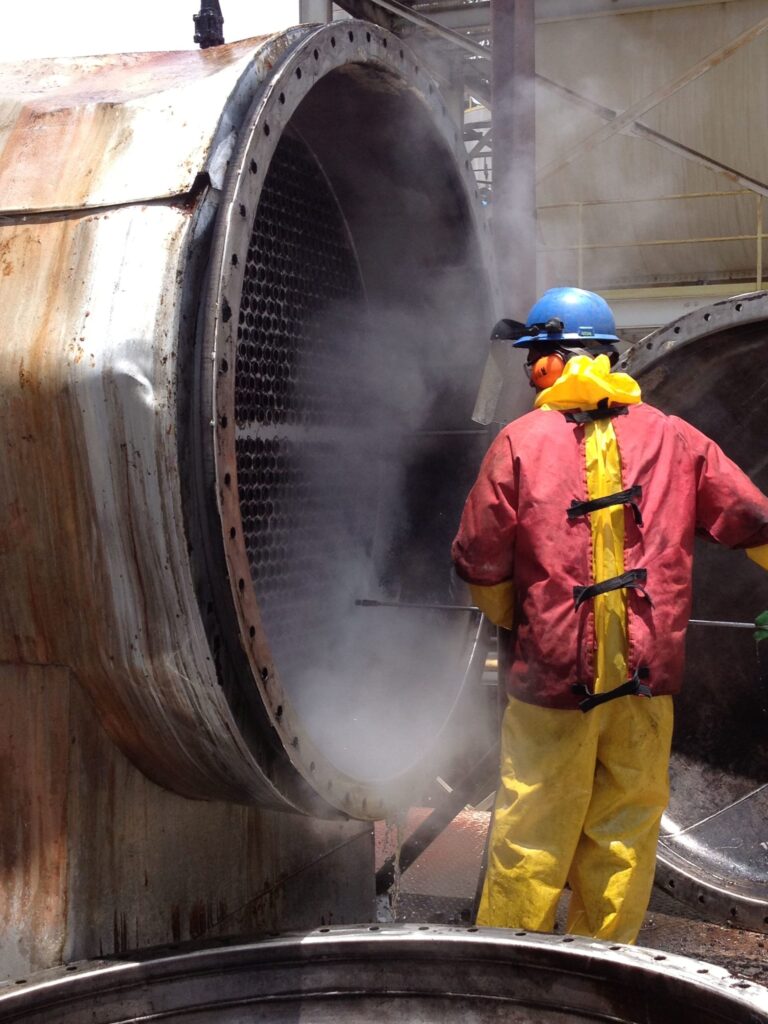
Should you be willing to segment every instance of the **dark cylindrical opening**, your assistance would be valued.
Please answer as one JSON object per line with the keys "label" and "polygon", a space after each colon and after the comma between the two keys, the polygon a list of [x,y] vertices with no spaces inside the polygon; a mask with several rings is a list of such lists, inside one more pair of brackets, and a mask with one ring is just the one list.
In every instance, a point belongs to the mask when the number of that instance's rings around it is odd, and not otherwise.
{"label": "dark cylindrical opening", "polygon": [[[220,397],[216,416],[220,481],[233,443],[237,503],[224,516],[224,540],[239,587],[240,636],[253,663],[267,667],[267,702],[292,762],[315,765],[310,782],[328,794],[335,771],[370,788],[398,777],[433,754],[442,762],[463,752],[439,738],[464,690],[477,616],[425,607],[467,603],[451,578],[450,543],[488,435],[470,420],[484,357],[483,339],[490,314],[477,210],[472,209],[463,167],[456,162],[457,132],[402,57],[403,72],[375,61],[349,60],[327,70],[312,86],[298,59],[279,103],[283,124],[265,109],[260,116],[271,134],[255,131],[253,149],[242,161],[242,177],[264,174],[259,189],[232,202],[229,215],[243,239],[223,261],[231,277],[220,303],[231,322],[233,355],[219,353],[234,368],[230,406]],[[462,723],[469,745],[479,743],[484,723]],[[473,693],[477,722],[483,721],[482,698]],[[234,650],[242,641],[230,633],[227,643]],[[234,702],[248,715],[248,699]],[[336,40],[333,61],[346,43]]]}

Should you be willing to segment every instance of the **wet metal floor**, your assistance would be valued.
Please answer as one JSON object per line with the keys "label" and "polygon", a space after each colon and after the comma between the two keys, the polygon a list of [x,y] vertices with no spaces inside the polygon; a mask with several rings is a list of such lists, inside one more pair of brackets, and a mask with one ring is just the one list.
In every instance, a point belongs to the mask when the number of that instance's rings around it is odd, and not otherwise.
{"label": "wet metal floor", "polygon": [[[488,812],[466,810],[460,814],[448,828],[399,880],[394,890],[393,911],[396,922],[452,923],[465,924],[470,922],[489,816]],[[674,899],[661,889],[655,887],[646,918],[638,939],[638,945],[668,953],[686,956],[723,966],[735,975],[768,987],[768,958],[766,951],[768,936],[702,920],[693,908]],[[396,827],[378,823],[376,829],[377,867],[432,809],[417,808],[410,811],[405,821]],[[558,928],[562,930],[567,896],[565,896],[558,915]]]}

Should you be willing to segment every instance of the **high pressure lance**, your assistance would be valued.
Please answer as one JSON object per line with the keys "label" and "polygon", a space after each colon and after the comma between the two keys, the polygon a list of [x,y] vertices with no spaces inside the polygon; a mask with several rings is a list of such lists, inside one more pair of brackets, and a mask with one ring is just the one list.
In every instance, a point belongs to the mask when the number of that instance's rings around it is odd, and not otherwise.
{"label": "high pressure lance", "polygon": [[[398,854],[391,856],[376,873],[376,892],[379,897],[389,892],[398,873],[405,871],[446,828],[467,803],[478,784],[496,765],[498,746],[493,744],[466,775],[451,790],[443,800],[403,844]],[[755,631],[760,681],[768,684],[768,643],[768,610],[756,617],[754,622],[727,620],[689,619],[689,625],[708,628],[726,628]],[[444,611],[470,613],[479,613],[480,609],[475,605],[392,601],[366,598],[355,600],[356,606],[370,608],[388,608],[406,610]]]}
{"label": "high pressure lance", "polygon": [[[480,612],[479,607],[472,605],[466,605],[431,603],[403,602],[372,599],[357,599],[354,604],[363,607],[382,607],[407,609],[466,612]],[[760,642],[764,639],[768,639],[768,610],[757,616],[754,622],[747,622],[727,620],[689,619],[687,623],[691,626],[717,628],[748,629],[754,631],[760,652]],[[763,656],[766,661],[766,672],[768,672],[768,647]]]}

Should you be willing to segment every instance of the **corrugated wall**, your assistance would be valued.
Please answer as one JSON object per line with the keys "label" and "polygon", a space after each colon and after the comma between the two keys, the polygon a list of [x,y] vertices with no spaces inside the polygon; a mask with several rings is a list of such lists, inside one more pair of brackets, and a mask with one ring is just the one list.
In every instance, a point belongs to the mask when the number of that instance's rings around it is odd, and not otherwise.
{"label": "corrugated wall", "polygon": [[[537,88],[537,164],[540,172],[577,152],[573,162],[539,180],[539,288],[580,278],[586,286],[600,289],[663,284],[756,281],[758,189],[745,189],[742,183],[646,139],[617,133],[589,152],[578,151],[583,140],[606,123],[604,119],[538,83]],[[602,106],[621,113],[680,78],[686,71],[768,17],[765,0],[734,0],[728,3],[542,22],[537,27],[536,72]],[[763,183],[768,177],[768,139],[764,130],[768,79],[768,33],[762,33],[638,117],[640,122],[673,142],[685,146]]]}

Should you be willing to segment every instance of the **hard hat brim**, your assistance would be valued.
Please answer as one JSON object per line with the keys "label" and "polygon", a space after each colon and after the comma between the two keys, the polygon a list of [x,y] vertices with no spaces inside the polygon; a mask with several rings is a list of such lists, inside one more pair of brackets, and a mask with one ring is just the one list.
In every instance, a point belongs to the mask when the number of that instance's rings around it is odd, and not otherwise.
{"label": "hard hat brim", "polygon": [[554,345],[565,342],[578,342],[582,344],[592,341],[601,341],[609,343],[616,343],[621,340],[614,334],[602,334],[582,335],[570,332],[564,332],[555,334],[526,335],[513,342],[513,347],[520,348],[525,348],[535,344],[543,346]]}

